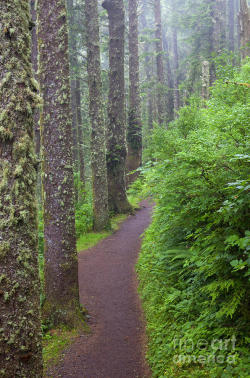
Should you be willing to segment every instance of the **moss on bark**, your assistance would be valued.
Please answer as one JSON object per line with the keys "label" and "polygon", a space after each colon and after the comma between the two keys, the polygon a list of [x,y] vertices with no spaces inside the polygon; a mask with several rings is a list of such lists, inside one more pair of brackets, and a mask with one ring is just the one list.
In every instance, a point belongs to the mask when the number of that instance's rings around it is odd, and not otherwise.
{"label": "moss on bark", "polygon": [[0,212],[1,216],[0,221],[0,376],[7,377],[42,377],[42,368],[40,314],[40,287],[38,271],[37,232],[37,211],[35,195],[37,162],[34,149],[33,134],[33,117],[34,111],[40,100],[37,94],[37,85],[32,76],[30,42],[30,12],[28,0],[1,2],[0,7],[0,112]]}

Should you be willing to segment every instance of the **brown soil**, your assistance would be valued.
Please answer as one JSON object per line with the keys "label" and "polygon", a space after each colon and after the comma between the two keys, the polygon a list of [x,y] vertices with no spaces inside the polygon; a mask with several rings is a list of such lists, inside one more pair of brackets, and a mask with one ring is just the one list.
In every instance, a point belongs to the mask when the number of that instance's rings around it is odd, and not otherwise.
{"label": "brown soil", "polygon": [[137,260],[141,242],[140,236],[150,222],[151,208],[146,201],[142,203],[142,208],[124,222],[119,230],[93,248],[79,254],[79,278],[81,302],[87,309],[90,316],[89,322],[91,329],[91,335],[83,335],[67,350],[59,366],[48,374],[49,377],[101,378],[145,378],[151,375],[145,360],[145,348],[146,344],[145,329],[145,324],[139,298],[137,292],[137,281],[134,267]]}

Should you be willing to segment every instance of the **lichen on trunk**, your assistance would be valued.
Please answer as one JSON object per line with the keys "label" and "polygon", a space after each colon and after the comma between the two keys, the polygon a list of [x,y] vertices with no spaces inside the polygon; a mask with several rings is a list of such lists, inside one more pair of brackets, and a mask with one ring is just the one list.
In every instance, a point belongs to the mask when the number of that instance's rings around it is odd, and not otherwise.
{"label": "lichen on trunk", "polygon": [[103,109],[101,72],[100,53],[99,27],[98,10],[98,4],[97,0],[85,0],[85,11],[87,46],[87,65],[88,75],[89,97],[89,113],[92,125],[91,132],[91,159],[93,183],[94,222],[94,229],[97,231],[101,231],[110,227],[108,203],[108,188],[107,175],[106,152],[105,129],[105,123]]}
{"label": "lichen on trunk", "polygon": [[79,310],[78,273],[75,230],[73,170],[72,145],[72,117],[70,103],[69,61],[68,46],[68,32],[65,0],[39,0],[38,7],[39,67],[41,91],[44,102],[41,120],[43,159],[43,189],[44,211],[45,261],[45,289],[46,299],[43,308],[44,319],[55,325],[64,324],[70,327],[77,326],[81,320]]}
{"label": "lichen on trunk", "polygon": [[33,132],[34,123],[33,119],[35,109],[40,102],[37,85],[32,75],[31,54],[31,25],[29,0],[21,0],[17,2],[1,1],[0,6],[0,100],[0,219],[0,377],[23,377],[27,378],[42,377],[41,331],[40,316],[40,287],[38,269],[37,225],[37,214],[36,197],[37,161],[34,147]]}

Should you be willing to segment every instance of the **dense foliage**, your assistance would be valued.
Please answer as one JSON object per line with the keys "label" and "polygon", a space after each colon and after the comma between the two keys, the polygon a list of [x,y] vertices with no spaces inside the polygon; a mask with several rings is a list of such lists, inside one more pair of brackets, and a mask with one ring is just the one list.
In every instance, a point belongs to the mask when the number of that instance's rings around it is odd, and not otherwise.
{"label": "dense foliage", "polygon": [[250,65],[248,61],[240,71],[232,67],[218,67],[219,78],[212,89],[211,99],[206,103],[197,98],[191,98],[188,104],[180,110],[179,117],[167,130],[155,127],[147,157],[152,157],[144,170],[144,190],[155,198],[156,204],[152,224],[146,233],[138,265],[138,270],[141,283],[140,289],[144,304],[148,324],[149,342],[148,357],[153,370],[153,377],[173,376],[246,377],[249,373],[246,360],[247,351],[249,315],[248,310],[250,233],[249,228],[249,141],[248,137],[250,109],[249,100],[249,88],[246,84],[250,76]]}

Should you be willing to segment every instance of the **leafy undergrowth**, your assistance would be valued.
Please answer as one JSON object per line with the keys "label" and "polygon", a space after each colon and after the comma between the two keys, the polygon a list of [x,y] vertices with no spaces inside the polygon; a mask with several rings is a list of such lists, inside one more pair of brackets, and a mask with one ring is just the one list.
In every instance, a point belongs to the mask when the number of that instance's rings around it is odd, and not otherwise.
{"label": "leafy undergrowth", "polygon": [[152,224],[146,232],[137,268],[140,281],[140,291],[147,321],[147,330],[149,338],[148,357],[154,378],[171,377],[203,377],[216,378],[249,377],[249,299],[250,255],[249,206],[250,200],[249,157],[249,87],[232,83],[245,83],[249,81],[250,67],[249,61],[240,71],[234,67],[226,67],[226,76],[220,78],[212,89],[212,95],[206,105],[199,99],[193,98],[188,105],[180,110],[179,118],[170,125],[168,130],[156,127],[147,153],[151,160],[144,169],[144,177],[143,190],[153,197],[156,203]]}

